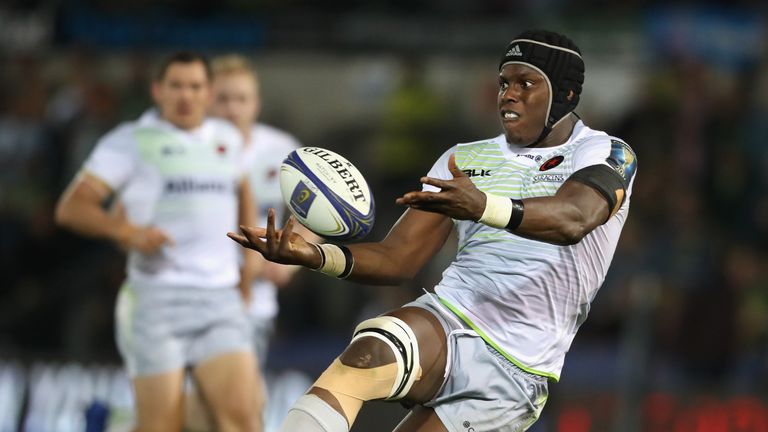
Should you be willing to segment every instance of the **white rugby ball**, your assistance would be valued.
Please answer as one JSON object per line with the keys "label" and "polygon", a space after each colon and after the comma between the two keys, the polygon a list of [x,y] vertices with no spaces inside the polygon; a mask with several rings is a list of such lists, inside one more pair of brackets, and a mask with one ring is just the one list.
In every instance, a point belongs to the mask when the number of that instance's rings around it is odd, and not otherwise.
{"label": "white rugby ball", "polygon": [[322,237],[337,240],[360,240],[371,231],[374,221],[374,200],[370,189],[364,177],[352,163],[338,154],[326,149],[315,147],[301,147],[288,155],[281,165],[280,174],[280,183],[283,199],[289,209],[301,224]]}

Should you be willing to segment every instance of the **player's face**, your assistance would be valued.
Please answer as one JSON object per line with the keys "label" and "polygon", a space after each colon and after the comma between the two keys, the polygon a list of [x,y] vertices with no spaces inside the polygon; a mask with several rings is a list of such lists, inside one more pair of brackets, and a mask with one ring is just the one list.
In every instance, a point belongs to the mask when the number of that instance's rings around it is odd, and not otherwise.
{"label": "player's face", "polygon": [[211,94],[210,83],[204,66],[200,61],[190,63],[173,63],[168,67],[162,80],[155,81],[152,86],[152,95],[162,117],[179,128],[186,129],[192,129],[200,126],[204,120],[210,102]]}
{"label": "player's face", "polygon": [[256,120],[259,110],[259,98],[257,86],[255,79],[252,75],[245,73],[224,75],[215,77],[213,84],[213,98],[212,111],[213,115],[225,118],[235,124],[238,128],[243,129],[250,127]]}
{"label": "player's face", "polygon": [[549,90],[546,79],[543,75],[529,66],[518,64],[508,64],[503,67],[499,75],[499,83],[498,104],[501,122],[508,142],[516,145],[525,146],[532,144],[540,135],[544,127],[549,103]]}

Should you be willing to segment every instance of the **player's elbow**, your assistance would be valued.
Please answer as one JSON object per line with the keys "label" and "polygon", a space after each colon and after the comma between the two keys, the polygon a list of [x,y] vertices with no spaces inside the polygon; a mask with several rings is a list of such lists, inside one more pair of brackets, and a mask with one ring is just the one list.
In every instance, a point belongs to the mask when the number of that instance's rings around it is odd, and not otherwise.
{"label": "player's elbow", "polygon": [[564,245],[574,245],[580,242],[590,231],[588,224],[575,221],[571,222],[565,223],[559,228],[559,244]]}

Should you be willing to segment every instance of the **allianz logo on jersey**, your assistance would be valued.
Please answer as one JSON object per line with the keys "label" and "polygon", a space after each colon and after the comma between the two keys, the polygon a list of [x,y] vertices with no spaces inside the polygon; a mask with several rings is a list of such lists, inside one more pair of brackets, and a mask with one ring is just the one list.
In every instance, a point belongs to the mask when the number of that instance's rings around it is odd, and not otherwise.
{"label": "allianz logo on jersey", "polygon": [[165,181],[164,193],[173,194],[205,193],[224,194],[232,194],[236,189],[235,182],[213,179],[178,178],[176,179],[169,179]]}

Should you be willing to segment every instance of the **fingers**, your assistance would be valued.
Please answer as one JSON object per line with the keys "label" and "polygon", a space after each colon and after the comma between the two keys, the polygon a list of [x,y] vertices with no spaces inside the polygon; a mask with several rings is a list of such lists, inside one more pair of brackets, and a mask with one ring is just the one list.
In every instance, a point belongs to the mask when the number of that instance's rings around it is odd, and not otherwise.
{"label": "fingers", "polygon": [[287,252],[290,247],[290,239],[292,235],[293,231],[294,223],[295,219],[293,215],[291,215],[286,223],[283,228],[279,244],[279,250]]}
{"label": "fingers", "polygon": [[455,161],[455,153],[453,153],[449,156],[448,165],[449,171],[451,172],[454,178],[465,177],[467,177],[466,173],[465,173],[458,168]]}
{"label": "fingers", "polygon": [[275,211],[272,207],[268,211],[266,234],[267,249],[270,255],[274,255],[276,251],[278,246],[276,237],[275,218]]}
{"label": "fingers", "polygon": [[447,201],[447,198],[439,193],[433,192],[425,192],[410,192],[405,194],[404,196],[397,199],[395,203],[402,205],[409,205],[409,206],[422,204],[433,203],[442,203]]}
{"label": "fingers", "polygon": [[419,181],[423,184],[431,185],[439,188],[442,190],[450,189],[456,187],[449,181],[428,177],[422,177]]}
{"label": "fingers", "polygon": [[260,240],[266,236],[264,235],[259,235],[259,231],[264,231],[264,228],[254,228],[242,225],[241,224],[240,229],[247,241],[251,243],[258,243],[264,240]]}
{"label": "fingers", "polygon": [[146,228],[137,235],[138,239],[136,248],[146,254],[153,254],[157,252],[165,245],[173,245],[172,239],[162,231],[153,227]]}
{"label": "fingers", "polygon": [[238,243],[242,246],[248,248],[250,245],[249,241],[245,236],[231,232],[228,232],[227,235],[228,237]]}
{"label": "fingers", "polygon": [[253,227],[242,225],[241,224],[239,228],[244,232],[246,231],[252,236],[258,238],[265,238],[267,234],[266,228],[260,227]]}

